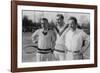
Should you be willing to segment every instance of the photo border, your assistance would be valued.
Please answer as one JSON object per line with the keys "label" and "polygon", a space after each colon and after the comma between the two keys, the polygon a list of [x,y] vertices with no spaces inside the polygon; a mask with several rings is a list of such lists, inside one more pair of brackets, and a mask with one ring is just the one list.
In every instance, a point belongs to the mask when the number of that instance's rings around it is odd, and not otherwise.
{"label": "photo border", "polygon": [[[56,3],[41,2],[26,1],[11,1],[11,72],[21,72],[32,71],[36,71],[51,70],[66,69],[81,68],[98,67],[97,66],[97,6],[95,5],[87,5],[73,4]],[[17,6],[19,5],[34,6],[40,6],[49,7],[53,7],[68,8],[74,8],[89,9],[93,9],[94,11],[94,64],[89,64],[75,65],[67,65],[53,66],[38,67],[23,68],[17,68],[17,47],[18,49],[17,44],[18,46],[17,41],[18,43],[17,38],[18,40],[17,33],[18,35],[17,28],[18,28],[17,25],[18,27],[17,22]]]}

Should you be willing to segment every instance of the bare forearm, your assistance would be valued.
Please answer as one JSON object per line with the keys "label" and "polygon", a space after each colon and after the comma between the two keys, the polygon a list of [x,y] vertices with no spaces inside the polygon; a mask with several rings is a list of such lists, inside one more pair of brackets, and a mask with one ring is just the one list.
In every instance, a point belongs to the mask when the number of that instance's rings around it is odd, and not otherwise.
{"label": "bare forearm", "polygon": [[87,50],[90,45],[89,46],[89,41],[85,41],[85,45],[82,47],[82,51],[83,53]]}

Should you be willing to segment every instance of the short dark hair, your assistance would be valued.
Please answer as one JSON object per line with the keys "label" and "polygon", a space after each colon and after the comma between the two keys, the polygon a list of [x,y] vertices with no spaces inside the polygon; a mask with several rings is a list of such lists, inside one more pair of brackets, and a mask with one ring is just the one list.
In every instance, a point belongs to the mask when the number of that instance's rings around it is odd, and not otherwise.
{"label": "short dark hair", "polygon": [[46,18],[41,18],[41,20],[49,22],[48,21],[48,19]]}
{"label": "short dark hair", "polygon": [[75,17],[70,17],[69,20],[74,20],[75,24],[79,24],[77,22],[77,18]]}
{"label": "short dark hair", "polygon": [[64,16],[61,14],[57,14],[57,17],[59,17],[63,19],[64,19]]}

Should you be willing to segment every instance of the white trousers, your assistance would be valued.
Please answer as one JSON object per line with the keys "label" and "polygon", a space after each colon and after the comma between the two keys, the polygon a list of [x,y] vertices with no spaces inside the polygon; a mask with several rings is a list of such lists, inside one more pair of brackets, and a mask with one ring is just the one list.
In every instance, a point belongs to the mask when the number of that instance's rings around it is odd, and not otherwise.
{"label": "white trousers", "polygon": [[58,60],[65,60],[66,56],[65,58],[66,54],[61,52],[55,51],[54,50],[55,59]]}
{"label": "white trousers", "polygon": [[37,62],[42,61],[53,61],[54,59],[55,58],[53,53],[44,54],[38,53],[36,55],[36,61],[39,61]]}
{"label": "white trousers", "polygon": [[79,53],[77,53],[67,52],[66,56],[66,60],[78,60],[83,59],[83,55]]}

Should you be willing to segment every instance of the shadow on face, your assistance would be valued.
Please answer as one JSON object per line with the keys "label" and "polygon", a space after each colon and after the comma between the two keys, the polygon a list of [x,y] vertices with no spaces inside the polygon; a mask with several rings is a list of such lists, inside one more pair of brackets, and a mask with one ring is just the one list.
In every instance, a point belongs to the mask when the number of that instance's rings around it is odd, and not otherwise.
{"label": "shadow on face", "polygon": [[42,19],[40,23],[41,23],[41,27],[47,29],[48,27],[48,20],[46,19]]}
{"label": "shadow on face", "polygon": [[64,21],[64,18],[62,14],[58,14],[56,18],[56,21],[57,25],[62,26]]}
{"label": "shadow on face", "polygon": [[70,19],[69,19],[68,23],[70,28],[73,30],[75,30],[77,26],[77,25],[74,20]]}

